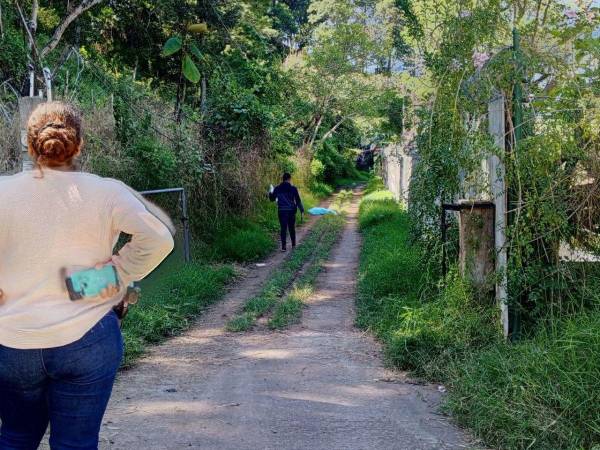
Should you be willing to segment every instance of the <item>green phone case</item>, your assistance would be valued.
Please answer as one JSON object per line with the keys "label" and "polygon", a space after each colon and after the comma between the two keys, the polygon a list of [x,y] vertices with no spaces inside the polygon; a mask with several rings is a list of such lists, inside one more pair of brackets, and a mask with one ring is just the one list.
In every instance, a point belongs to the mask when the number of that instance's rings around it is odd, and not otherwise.
{"label": "green phone case", "polygon": [[101,270],[93,269],[88,269],[76,272],[72,274],[66,279],[66,283],[70,298],[73,301],[85,298],[98,296],[103,289],[111,285],[119,286],[118,275],[114,265],[105,265]]}

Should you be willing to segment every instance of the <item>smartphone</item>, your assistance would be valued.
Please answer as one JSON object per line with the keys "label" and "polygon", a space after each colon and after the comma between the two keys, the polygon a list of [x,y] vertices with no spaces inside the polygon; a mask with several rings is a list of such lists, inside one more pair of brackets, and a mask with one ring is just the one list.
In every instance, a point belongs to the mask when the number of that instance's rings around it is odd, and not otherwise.
{"label": "smartphone", "polygon": [[93,268],[75,272],[66,278],[66,284],[69,294],[70,299],[74,301],[86,298],[99,296],[102,290],[110,285],[119,286],[118,274],[114,265],[110,264],[99,270]]}

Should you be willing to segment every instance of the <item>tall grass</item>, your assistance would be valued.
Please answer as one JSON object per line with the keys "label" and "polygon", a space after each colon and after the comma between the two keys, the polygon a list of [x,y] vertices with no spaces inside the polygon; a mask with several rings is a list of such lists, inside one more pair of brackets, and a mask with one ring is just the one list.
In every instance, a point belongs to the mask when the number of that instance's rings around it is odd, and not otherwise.
{"label": "tall grass", "polygon": [[450,394],[447,407],[461,423],[470,427],[489,444],[502,449],[600,449],[600,312],[581,313],[575,318],[563,320],[556,331],[540,330],[533,338],[514,345],[497,344],[475,354],[450,369]]}
{"label": "tall grass", "polygon": [[[468,283],[459,276],[454,268],[444,280],[439,280],[437,289],[424,291],[423,286],[434,284],[421,268],[426,255],[411,239],[409,215],[375,181],[360,206],[359,222],[363,236],[357,301],[359,326],[372,330],[383,342],[389,363],[428,380],[447,383],[449,394],[445,408],[462,424],[468,426],[490,446],[501,449],[590,449],[600,445],[600,311],[596,308],[563,320],[551,328],[541,328],[530,338],[513,345],[505,343],[499,334],[497,308],[476,298]],[[424,292],[433,292],[428,298]]]}
{"label": "tall grass", "polygon": [[376,181],[375,186],[360,204],[359,225],[364,237],[361,258],[358,292],[358,325],[372,330],[384,341],[389,361],[400,368],[410,370],[416,375],[431,379],[445,379],[445,370],[449,364],[472,351],[497,340],[498,333],[493,324],[491,306],[478,304],[472,297],[468,284],[453,272],[443,281],[445,288],[432,298],[422,298],[422,288],[426,281],[422,268],[423,252],[411,239],[409,216],[388,191],[376,190]]}

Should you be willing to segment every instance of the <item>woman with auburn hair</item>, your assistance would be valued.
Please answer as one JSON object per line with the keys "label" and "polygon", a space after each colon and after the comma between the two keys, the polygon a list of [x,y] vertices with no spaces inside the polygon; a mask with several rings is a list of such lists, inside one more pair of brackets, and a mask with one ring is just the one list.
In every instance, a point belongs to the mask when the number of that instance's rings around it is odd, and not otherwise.
{"label": "woman with auburn hair", "polygon": [[[157,217],[156,210],[151,211],[133,190],[119,181],[75,171],[73,163],[82,148],[81,118],[73,107],[59,102],[41,104],[29,118],[27,135],[29,152],[36,166],[34,170],[0,178],[0,450],[36,449],[50,424],[50,445],[53,450],[72,449],[97,449],[100,426],[123,355],[123,342],[117,317],[112,308],[123,298],[125,288],[132,282],[145,278],[172,250],[174,245],[168,217]],[[64,268],[74,270],[100,268],[113,264],[118,276],[118,284],[106,286],[98,295],[74,301],[70,299],[64,276]],[[121,231],[133,238],[114,256],[113,249]]]}

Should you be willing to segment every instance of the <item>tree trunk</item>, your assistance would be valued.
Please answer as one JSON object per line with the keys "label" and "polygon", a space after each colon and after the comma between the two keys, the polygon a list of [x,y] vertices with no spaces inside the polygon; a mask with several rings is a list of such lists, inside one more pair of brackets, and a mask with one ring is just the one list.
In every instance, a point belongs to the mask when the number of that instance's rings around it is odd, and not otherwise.
{"label": "tree trunk", "polygon": [[325,134],[321,139],[321,141],[324,141],[330,137],[341,125],[347,118],[348,117],[344,117],[338,121],[330,130],[325,133]]}
{"label": "tree trunk", "polygon": [[177,88],[175,106],[175,119],[177,123],[181,123],[181,111],[182,107],[183,87],[183,83],[184,83],[182,70],[181,69]]}
{"label": "tree trunk", "polygon": [[203,115],[205,115],[207,110],[207,81],[206,76],[207,75],[203,74],[201,82],[201,111]]}
{"label": "tree trunk", "polygon": [[319,115],[319,117],[315,126],[315,128],[312,135],[307,147],[312,153],[312,148],[316,139],[319,130],[322,123],[323,117],[323,115]]}

